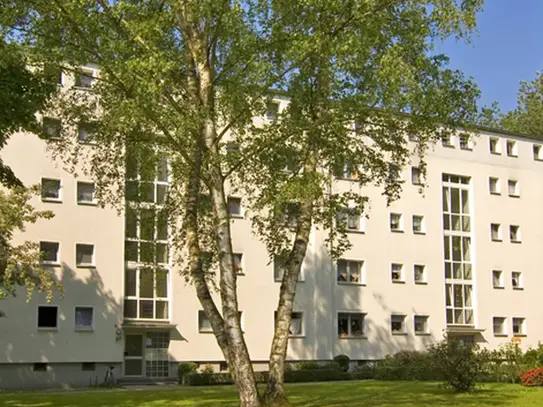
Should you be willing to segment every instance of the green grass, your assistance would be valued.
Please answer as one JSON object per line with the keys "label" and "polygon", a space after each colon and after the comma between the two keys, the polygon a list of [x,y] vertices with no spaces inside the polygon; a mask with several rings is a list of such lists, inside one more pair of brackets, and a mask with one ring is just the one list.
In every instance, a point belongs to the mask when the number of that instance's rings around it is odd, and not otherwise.
{"label": "green grass", "polygon": [[[384,407],[393,406],[408,407],[487,406],[497,407],[504,406],[537,407],[543,406],[543,388],[527,388],[511,384],[488,384],[480,385],[477,391],[471,394],[455,394],[436,383],[420,382],[398,382],[364,381],[362,382],[344,382],[317,384],[300,384],[287,386],[288,396],[293,405],[303,407]],[[64,407],[68,406],[79,407],[167,407],[180,406],[211,407],[216,406],[233,407],[238,405],[236,391],[231,385],[222,387],[186,388],[167,390],[130,390],[126,389],[107,391],[86,391],[9,393],[0,393],[0,406],[15,407]]]}

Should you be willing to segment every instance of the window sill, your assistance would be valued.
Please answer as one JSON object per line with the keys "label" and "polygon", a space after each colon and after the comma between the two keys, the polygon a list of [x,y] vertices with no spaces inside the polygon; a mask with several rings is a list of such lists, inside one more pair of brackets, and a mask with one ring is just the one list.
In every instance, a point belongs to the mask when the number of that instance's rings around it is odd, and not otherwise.
{"label": "window sill", "polygon": [[93,86],[82,86],[74,85],[73,87],[74,89],[87,91],[93,88],[91,87]]}
{"label": "window sill", "polygon": [[73,330],[75,330],[75,332],[94,332],[94,329],[91,327],[87,328],[83,327],[77,327]]}
{"label": "window sill", "polygon": [[348,181],[353,182],[358,180],[355,178],[338,177],[337,176],[336,178],[335,176],[336,180],[343,181]]}
{"label": "window sill", "polygon": [[514,339],[515,338],[522,337],[527,337],[527,334],[513,334]]}
{"label": "window sill", "polygon": [[76,264],[76,268],[96,268],[96,265],[92,264],[87,264],[83,263],[81,264]]}
{"label": "window sill", "polygon": [[407,332],[392,332],[392,335],[395,336],[407,336]]}
{"label": "window sill", "polygon": [[351,282],[345,281],[337,281],[338,286],[339,285],[346,286],[366,286],[366,284],[364,283]]}
{"label": "window sill", "polygon": [[208,330],[204,331],[199,330],[198,332],[201,334],[213,334],[213,330],[207,331]]}
{"label": "window sill", "polygon": [[501,193],[500,192],[496,192],[490,191],[490,194],[493,195],[501,196]]}
{"label": "window sill", "polygon": [[397,280],[392,280],[392,283],[397,284],[403,284],[407,283],[405,281]]}
{"label": "window sill", "polygon": [[508,196],[512,198],[520,198],[520,195],[518,194],[509,194]]}
{"label": "window sill", "polygon": [[493,286],[493,289],[502,290],[506,289],[505,288],[505,286]]}
{"label": "window sill", "polygon": [[494,151],[490,151],[490,154],[495,155],[501,156],[503,154],[500,152]]}
{"label": "window sill", "polygon": [[365,231],[361,230],[350,229],[346,229],[346,233],[359,234],[365,234]]}
{"label": "window sill", "polygon": [[413,234],[418,235],[426,235],[426,232],[420,231],[413,231]]}
{"label": "window sill", "polygon": [[460,147],[461,150],[468,151],[473,151],[473,148],[471,147]]}
{"label": "window sill", "polygon": [[523,242],[519,240],[518,240],[510,240],[510,243],[517,244],[519,244]]}
{"label": "window sill", "polygon": [[494,333],[494,337],[508,337],[508,335],[506,334],[498,334]]}
{"label": "window sill", "polygon": [[429,336],[432,335],[428,332],[415,332],[415,335],[418,336]]}
{"label": "window sill", "polygon": [[513,287],[513,290],[522,291],[525,289],[522,287]]}
{"label": "window sill", "polygon": [[[282,280],[274,279],[274,282],[277,283],[282,283]],[[298,280],[297,283],[305,283],[305,279],[301,280]]]}
{"label": "window sill", "polygon": [[52,328],[43,327],[39,327],[36,329],[40,332],[58,332],[58,327]]}
{"label": "window sill", "polygon": [[97,206],[98,204],[97,202],[83,201],[77,201],[78,206],[79,205],[88,206]]}
{"label": "window sill", "polygon": [[412,185],[420,187],[424,185],[423,184],[422,182],[412,182]]}
{"label": "window sill", "polygon": [[391,229],[389,230],[393,233],[404,233],[404,230],[398,229]]}
{"label": "window sill", "polygon": [[543,158],[535,158],[534,156],[534,161],[543,162]]}
{"label": "window sill", "polygon": [[41,264],[39,265],[53,267],[57,267],[61,266],[60,262],[55,262],[43,261],[39,263]]}
{"label": "window sill", "polygon": [[501,239],[490,239],[494,242],[503,242],[503,240]]}
{"label": "window sill", "polygon": [[229,217],[230,215],[230,219],[244,219],[244,216],[242,215],[238,215],[230,214]]}
{"label": "window sill", "polygon": [[300,338],[305,338],[306,336],[305,334],[302,334],[298,335],[290,335],[287,337],[291,338],[295,338],[293,339]]}
{"label": "window sill", "polygon": [[514,155],[516,154],[507,154],[507,157],[516,158],[518,158],[518,154]]}
{"label": "window sill", "polygon": [[42,202],[51,203],[62,203],[62,201],[61,199],[49,198],[43,198],[43,197],[41,198]]}
{"label": "window sill", "polygon": [[450,144],[443,144],[442,142],[442,146],[446,148],[449,148],[454,149],[455,147],[454,145]]}
{"label": "window sill", "polygon": [[336,339],[343,340],[363,339],[367,339],[369,338],[365,335],[360,335],[362,336],[338,336],[338,338]]}
{"label": "window sill", "polygon": [[245,276],[246,274],[242,272],[240,272],[235,274],[238,276]]}
{"label": "window sill", "polygon": [[428,282],[426,281],[415,281],[415,284],[418,285],[428,285]]}

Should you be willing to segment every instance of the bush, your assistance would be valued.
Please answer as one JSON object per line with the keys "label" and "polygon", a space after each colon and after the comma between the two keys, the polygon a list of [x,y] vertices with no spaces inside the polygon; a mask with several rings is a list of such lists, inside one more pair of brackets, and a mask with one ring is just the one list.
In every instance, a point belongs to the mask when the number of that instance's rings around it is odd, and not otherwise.
{"label": "bush", "polygon": [[299,370],[316,370],[321,369],[321,365],[317,362],[313,361],[303,361],[296,364],[296,369]]}
{"label": "bush", "polygon": [[339,370],[343,371],[343,369],[341,365],[338,362],[334,361],[330,361],[332,362],[328,362],[320,367],[323,369],[330,370]]}
{"label": "bush", "polygon": [[180,362],[178,366],[178,380],[179,384],[185,384],[184,379],[184,378],[187,374],[195,372],[198,368],[198,364],[191,362]]}
{"label": "bush", "polygon": [[333,360],[338,363],[343,371],[346,372],[349,370],[350,359],[348,356],[344,355],[338,355],[334,357]]}
{"label": "bush", "polygon": [[429,354],[436,369],[445,382],[445,384],[453,389],[457,392],[469,392],[474,389],[478,378],[483,371],[483,365],[484,359],[478,351],[478,346],[465,345],[457,340],[451,339],[432,345],[429,349]]}
{"label": "bush", "polygon": [[[185,384],[192,386],[222,385],[235,384],[231,374],[226,372],[220,373],[206,373],[200,374],[195,372],[185,375]],[[268,379],[268,372],[255,372],[255,378],[258,383],[266,383]]]}
{"label": "bush", "polygon": [[210,364],[206,364],[200,369],[200,373],[203,374],[212,374],[214,373],[214,369],[213,368]]}
{"label": "bush", "polygon": [[427,352],[411,351],[401,351],[391,356],[388,356],[383,360],[376,362],[374,369],[374,375],[376,379],[385,380],[415,380],[419,381],[439,379],[439,375],[435,368],[430,356]]}
{"label": "bush", "polygon": [[543,367],[543,344],[539,343],[537,348],[533,349],[529,349],[522,357],[522,364],[528,369],[534,369],[539,367]]}
{"label": "bush", "polygon": [[523,385],[528,386],[543,386],[543,367],[522,371],[520,374],[520,379]]}

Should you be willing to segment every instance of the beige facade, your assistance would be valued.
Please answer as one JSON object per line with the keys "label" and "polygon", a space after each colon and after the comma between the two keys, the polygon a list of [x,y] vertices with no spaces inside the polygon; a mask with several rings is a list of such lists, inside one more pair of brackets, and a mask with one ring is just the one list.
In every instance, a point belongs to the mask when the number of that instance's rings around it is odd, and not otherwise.
{"label": "beige facade", "polygon": [[[539,143],[525,137],[483,131],[467,143],[456,136],[448,145],[437,144],[427,153],[427,186],[421,195],[416,172],[410,165],[402,170],[404,185],[401,199],[388,207],[380,189],[368,188],[362,192],[370,198],[371,208],[368,219],[348,219],[352,247],[337,264],[331,260],[326,242],[327,231],[314,228],[298,288],[288,356],[290,360],[329,360],[342,353],[358,361],[376,360],[402,349],[420,349],[451,334],[494,348],[514,339],[526,348],[543,340],[543,308],[536,306],[543,279],[536,253],[543,242],[543,213],[537,205],[543,200],[543,161],[539,161]],[[199,314],[201,308],[192,287],[164,260],[167,273],[155,278],[155,289],[144,286],[146,279],[137,268],[137,258],[125,253],[125,246],[152,244],[158,254],[163,240],[159,225],[145,238],[140,227],[126,232],[125,215],[93,204],[91,187],[79,184],[93,180],[73,177],[47,149],[45,142],[31,135],[15,134],[1,155],[26,185],[50,182],[49,198],[35,198],[35,207],[54,211],[56,217],[33,224],[17,239],[53,243],[45,247],[58,257],[50,263],[65,289],[50,305],[38,293],[26,304],[24,293],[0,304],[7,317],[0,320],[0,388],[63,385],[84,385],[102,381],[107,366],[115,366],[116,377],[157,379],[176,376],[175,362],[190,361],[214,364],[218,370],[223,358],[213,336]],[[240,215],[232,218],[233,250],[242,255],[238,286],[245,336],[252,358],[260,370],[268,359],[279,288],[264,245],[253,236],[249,220]],[[338,178],[332,189],[359,191],[357,183]],[[158,178],[153,185],[154,200],[159,200],[159,190],[168,180]],[[55,305],[56,313],[43,309]]]}

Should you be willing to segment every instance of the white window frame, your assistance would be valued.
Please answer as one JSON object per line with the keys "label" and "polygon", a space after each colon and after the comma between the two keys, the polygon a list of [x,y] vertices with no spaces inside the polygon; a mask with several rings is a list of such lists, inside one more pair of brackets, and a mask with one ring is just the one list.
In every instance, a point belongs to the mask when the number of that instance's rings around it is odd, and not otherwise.
{"label": "white window frame", "polygon": [[[336,265],[336,280],[337,284],[342,285],[365,285],[366,281],[365,280],[365,261],[363,260],[342,258],[337,260]],[[359,282],[351,281],[352,272],[351,271],[351,265],[356,262],[359,266],[358,270],[359,272]],[[345,267],[346,273],[346,280],[339,280],[339,262],[342,261],[346,263]]]}
{"label": "white window frame", "polygon": [[509,234],[510,242],[513,243],[520,243],[522,242],[520,226],[518,225],[509,225]]}
{"label": "white window frame", "polygon": [[[501,138],[489,136],[489,151],[491,154],[500,155],[502,154],[501,150],[501,146],[500,139]],[[495,141],[496,143],[496,148],[494,151],[492,148],[492,141]]]}
{"label": "white window frame", "polygon": [[[274,257],[271,263],[272,267],[274,282],[278,282],[278,283],[282,282],[283,273],[279,274],[275,272],[277,271],[276,264],[276,258],[280,260],[280,256],[274,256]],[[302,263],[302,264],[298,278],[297,282],[299,283],[305,281],[305,270],[304,263]]]}
{"label": "white window frame", "polygon": [[[506,317],[498,316],[493,316],[492,319],[493,336],[498,337],[508,337],[507,319]],[[497,332],[496,328],[497,324],[496,325],[496,320],[501,320],[502,324],[501,325],[501,332]]]}
{"label": "white window frame", "polygon": [[[291,338],[302,338],[306,336],[305,317],[305,312],[303,311],[293,310],[291,313],[291,325],[292,323],[292,315],[297,314],[301,314],[300,331],[302,331],[298,334],[294,334],[290,333],[290,326],[289,328],[289,332],[288,337]],[[274,324],[275,324],[277,313],[277,311],[274,311]]]}
{"label": "white window frame", "polygon": [[[412,217],[412,225],[413,233],[416,234],[426,234],[426,230],[425,219],[424,215],[417,214],[413,214]],[[416,229],[415,231],[415,218],[420,218],[420,223],[421,229],[417,231]]]}
{"label": "white window frame", "polygon": [[413,185],[415,185],[420,186],[424,184],[424,179],[421,168],[420,167],[412,166],[411,169],[411,181]]}
{"label": "white window frame", "polygon": [[[389,215],[389,228],[391,232],[403,232],[404,230],[404,219],[403,214],[395,212],[391,212]],[[392,225],[392,220],[393,216],[397,216],[399,217],[398,228],[393,228]]]}
{"label": "white window frame", "polygon": [[57,244],[57,257],[55,261],[47,260],[41,260],[41,264],[48,265],[60,265],[60,243],[56,241],[51,241],[47,240],[46,242],[45,240],[39,242],[40,248],[40,254],[41,252],[41,243],[50,243]]}
{"label": "white window frame", "polygon": [[[273,100],[268,100],[266,104],[266,111],[264,116],[266,120],[271,122],[272,121],[276,120],[280,113],[280,110],[281,106],[279,101]],[[270,111],[273,111],[273,117],[270,113]],[[270,110],[270,109],[273,105],[275,107],[274,108]]]}
{"label": "white window frame", "polygon": [[[489,190],[490,194],[497,195],[501,195],[501,183],[499,178],[495,177],[489,177]],[[493,185],[495,185],[495,189],[492,188]]]}
{"label": "white window frame", "polygon": [[[230,218],[243,218],[244,216],[244,211],[242,203],[242,199],[241,197],[233,196],[228,196],[227,198],[227,202],[228,210]],[[230,202],[233,200],[238,200],[239,202],[239,213],[232,213],[230,210]]]}
{"label": "white window frame", "polygon": [[[62,135],[62,131],[63,127],[62,123],[62,119],[56,117],[48,116],[43,116],[42,119],[42,130],[47,136],[49,138],[54,140],[54,139],[58,140]],[[44,121],[53,121],[58,122],[59,125],[58,134],[52,135],[45,131],[45,125]]]}
{"label": "white window frame", "polygon": [[[63,188],[62,179],[58,178],[50,177],[42,177],[41,180],[41,191],[40,193],[42,202],[46,202],[61,203],[62,201],[63,196],[62,192]],[[58,198],[54,198],[46,197],[43,196],[43,188],[44,181],[57,181],[59,182],[58,193]]]}
{"label": "white window frame", "polygon": [[[338,339],[367,339],[367,322],[366,318],[367,316],[367,312],[353,311],[337,311],[336,316],[336,335]],[[360,335],[354,335],[351,331],[351,321],[352,315],[362,319],[361,324],[362,331]],[[348,331],[346,335],[341,335],[339,332],[339,322],[341,313],[347,315],[347,323]]]}
{"label": "white window frame", "polygon": [[[197,316],[197,320],[198,332],[201,333],[207,334],[209,333],[213,333],[213,329],[210,322],[207,317],[204,310],[198,310]],[[202,328],[201,320],[203,323],[204,319],[209,321],[209,328],[203,329]]]}
{"label": "white window frame", "polygon": [[[502,228],[501,224],[497,223],[491,223],[490,227],[491,231],[491,240],[495,242],[502,242],[503,240]],[[497,237],[494,237],[494,229],[496,225],[497,227]]]}
{"label": "white window frame", "polygon": [[442,146],[448,148],[455,148],[454,141],[454,135],[451,134],[447,135],[443,135],[443,133],[440,137]]}
{"label": "white window frame", "polygon": [[[96,252],[96,245],[93,243],[85,243],[79,242],[75,244],[76,250],[75,249],[76,256],[75,261],[76,267],[83,268],[94,268],[95,266]],[[92,251],[92,262],[90,263],[79,263],[77,259],[78,259],[78,246],[91,246],[93,250]]]}
{"label": "white window frame", "polygon": [[[141,297],[140,294],[141,270],[145,266],[133,265],[129,266],[125,264],[124,275],[125,286],[123,287],[124,295],[123,300],[129,300],[136,301],[136,311],[137,317],[127,317],[124,315],[125,311],[123,308],[123,316],[125,320],[140,321],[170,321],[172,317],[172,303],[171,299],[172,295],[171,271],[169,267],[157,267],[152,269],[155,274],[158,272],[167,272],[166,280],[167,288],[166,293],[166,297],[160,297],[157,295],[156,276],[153,277],[153,297]],[[128,269],[135,270],[136,278],[135,295],[127,295],[126,290],[126,274]],[[140,301],[153,301],[153,318],[143,318],[139,316],[140,312]],[[156,302],[167,302],[168,318],[156,318]]]}
{"label": "white window frame", "polygon": [[[94,144],[94,141],[92,140],[94,133],[95,132],[90,130],[93,128],[92,124],[88,123],[80,122],[77,126],[77,142],[81,144]],[[82,139],[81,136],[82,131],[84,131],[89,136],[85,139]]]}
{"label": "white window frame", "polygon": [[[96,190],[96,185],[94,182],[90,181],[77,181],[76,190],[76,201],[78,205],[87,205],[96,206],[97,204],[95,192]],[[92,201],[81,200],[79,194],[79,189],[81,184],[86,185],[92,185],[93,187]]]}
{"label": "white window frame", "polygon": [[[519,182],[518,180],[510,179],[508,181],[508,193],[509,197],[513,197],[517,198],[520,197],[520,193]],[[511,185],[513,185],[513,192],[511,192]]]}
{"label": "white window frame", "polygon": [[[406,335],[407,333],[407,328],[406,324],[407,316],[404,314],[391,314],[390,317],[390,331],[392,335]],[[397,322],[398,319],[401,319],[402,328],[401,331],[394,331],[392,327],[393,322]]]}
{"label": "white window frame", "polygon": [[[524,288],[524,282],[523,273],[519,271],[512,271],[511,274],[511,284],[513,289],[516,290],[523,290]],[[517,282],[516,287],[513,282],[516,278]]]}
{"label": "white window frame", "polygon": [[[427,284],[427,279],[426,266],[422,264],[414,264],[413,267],[413,273],[414,283],[417,284]],[[417,268],[422,268],[422,279],[418,280],[416,279],[417,274],[416,272]]]}
{"label": "white window frame", "polygon": [[[341,222],[345,222],[345,232],[350,233],[365,233],[365,217],[362,215],[358,215],[350,213],[350,208],[345,207],[338,211],[336,218],[336,225],[339,229]],[[349,226],[351,218],[358,221],[358,228],[350,228]],[[342,219],[340,222],[340,217]]]}
{"label": "white window frame", "polygon": [[[244,254],[241,252],[234,252],[232,253],[233,261],[233,266],[235,271],[237,275],[245,275]],[[239,261],[235,260],[239,258]]]}
{"label": "white window frame", "polygon": [[507,139],[506,142],[506,153],[508,157],[518,158],[518,142],[515,140]]}
{"label": "white window frame", "polygon": [[[86,67],[79,67],[81,68],[77,69],[74,75],[74,88],[84,90],[91,89],[93,86],[96,80],[96,73],[94,69]],[[81,86],[83,85],[77,83],[79,78],[79,76],[86,76],[91,78],[90,81],[90,86]]]}
{"label": "white window frame", "polygon": [[[514,337],[527,336],[526,318],[524,317],[512,317],[512,332]],[[514,333],[515,325],[516,320],[521,322],[521,327],[520,332]]]}
{"label": "white window frame", "polygon": [[533,144],[533,159],[536,161],[543,161],[543,146],[540,144]]}
{"label": "white window frame", "polygon": [[[429,323],[429,315],[427,315],[415,314],[413,318],[413,331],[415,335],[428,335],[430,334]],[[425,326],[424,324],[425,329],[423,331],[419,331],[416,329],[417,323],[417,318],[423,318],[424,320]]]}
{"label": "white window frame", "polygon": [[[77,331],[94,331],[95,327],[95,311],[94,306],[86,305],[77,305],[75,306],[74,307],[74,330]],[[90,309],[92,310],[92,314],[91,323],[90,327],[84,326],[78,326],[77,323],[77,319],[76,317],[77,313],[77,309],[79,309],[80,308]]]}
{"label": "white window frame", "polygon": [[[41,331],[58,331],[59,329],[60,313],[60,309],[58,305],[44,304],[38,304],[36,316],[36,325],[38,330]],[[56,308],[57,312],[56,313],[56,326],[54,327],[40,327],[39,324],[39,312],[40,308]]]}
{"label": "white window frame", "polygon": [[[405,283],[405,279],[404,264],[402,263],[391,263],[390,268],[390,275],[392,283]],[[399,279],[394,279],[393,276],[395,266],[399,266]]]}
{"label": "white window frame", "polygon": [[466,133],[462,133],[458,135],[459,141],[459,146],[461,150],[473,151],[473,139],[470,134]]}
{"label": "white window frame", "polygon": [[[501,270],[494,269],[491,273],[491,279],[492,277],[491,283],[493,288],[496,289],[504,289],[505,287],[504,276],[504,272]],[[498,275],[498,281],[499,285],[495,285],[495,278],[494,278],[496,273],[500,273]]]}

